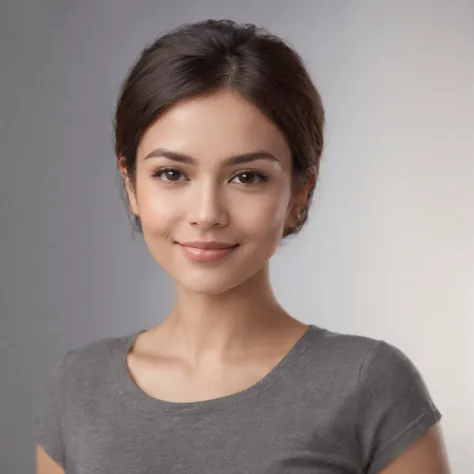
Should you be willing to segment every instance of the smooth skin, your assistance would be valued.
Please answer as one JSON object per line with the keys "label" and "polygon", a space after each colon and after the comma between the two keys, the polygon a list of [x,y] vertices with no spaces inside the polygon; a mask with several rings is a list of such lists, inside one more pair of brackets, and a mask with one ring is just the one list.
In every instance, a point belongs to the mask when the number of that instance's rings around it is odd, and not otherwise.
{"label": "smooth skin", "polygon": [[[134,182],[129,178],[123,160],[118,161],[125,182],[131,211],[141,219],[145,242],[154,259],[176,282],[175,308],[162,323],[138,336],[128,358],[130,375],[141,389],[152,397],[171,402],[183,402],[209,400],[241,391],[255,384],[274,368],[306,330],[307,326],[293,318],[277,302],[269,281],[269,259],[277,250],[285,228],[295,224],[299,210],[305,203],[310,182],[297,187],[292,180],[292,161],[290,149],[284,135],[258,109],[234,92],[223,90],[209,97],[183,101],[171,108],[146,131],[138,147],[136,178]],[[380,474],[449,474],[441,432],[438,425],[429,430],[400,456],[384,469]],[[238,246],[223,259],[213,262],[194,262],[182,245],[192,241],[217,241]],[[37,455],[37,474],[60,474],[64,471],[38,446]]]}

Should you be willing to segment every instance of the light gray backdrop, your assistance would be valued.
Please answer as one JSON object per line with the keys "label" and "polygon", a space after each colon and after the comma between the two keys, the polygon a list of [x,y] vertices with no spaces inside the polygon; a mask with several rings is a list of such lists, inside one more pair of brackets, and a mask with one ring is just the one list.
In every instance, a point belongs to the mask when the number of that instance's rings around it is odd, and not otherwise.
{"label": "light gray backdrop", "polygon": [[0,473],[5,474],[33,473],[34,419],[47,374],[66,350],[105,336],[119,335],[156,324],[171,307],[171,286],[139,240],[135,242],[121,201],[112,147],[112,120],[114,103],[121,80],[143,46],[161,32],[180,23],[212,17],[257,22],[290,41],[302,53],[323,95],[328,115],[327,146],[311,222],[300,237],[280,249],[274,261],[273,279],[281,301],[299,318],[332,329],[383,338],[405,350],[421,370],[441,411],[454,472],[467,474],[474,464],[472,441],[474,382],[472,365],[474,357],[474,118],[473,87],[474,1],[336,1],[102,0],[98,1],[14,0],[2,2],[0,9],[0,354]]}

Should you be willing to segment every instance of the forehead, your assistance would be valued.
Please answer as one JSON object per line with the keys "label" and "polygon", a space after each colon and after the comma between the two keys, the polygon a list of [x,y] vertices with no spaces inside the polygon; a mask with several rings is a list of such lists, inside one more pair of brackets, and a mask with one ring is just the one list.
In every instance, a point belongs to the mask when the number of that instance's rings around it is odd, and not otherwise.
{"label": "forehead", "polygon": [[290,150],[283,133],[257,108],[237,93],[230,91],[221,91],[210,96],[191,99],[177,103],[150,126],[144,134],[138,148],[138,157],[142,158],[154,149],[161,147],[192,155],[199,159],[203,157],[209,158],[217,158],[264,149],[284,160],[290,160]]}

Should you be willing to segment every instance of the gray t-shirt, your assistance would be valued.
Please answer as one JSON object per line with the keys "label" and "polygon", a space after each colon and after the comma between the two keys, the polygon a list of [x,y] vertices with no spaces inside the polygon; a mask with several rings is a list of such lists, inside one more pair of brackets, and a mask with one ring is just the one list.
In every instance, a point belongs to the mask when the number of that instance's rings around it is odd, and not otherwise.
{"label": "gray t-shirt", "polygon": [[400,351],[385,342],[363,337],[339,334],[311,326],[285,357],[266,377],[244,391],[213,400],[192,403],[171,403],[149,397],[130,379],[125,358],[137,334],[99,341],[69,352],[53,371],[38,419],[38,444],[70,474],[170,474],[179,473],[228,474],[297,473],[332,474],[375,474],[441,418],[417,369]]}

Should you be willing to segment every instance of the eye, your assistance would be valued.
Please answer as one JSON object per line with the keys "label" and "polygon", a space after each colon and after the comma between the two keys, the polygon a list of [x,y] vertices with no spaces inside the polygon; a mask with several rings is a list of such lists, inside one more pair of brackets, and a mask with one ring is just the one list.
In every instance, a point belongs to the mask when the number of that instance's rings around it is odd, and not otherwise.
{"label": "eye", "polygon": [[157,171],[153,174],[153,177],[155,177],[163,181],[174,182],[181,181],[184,176],[184,175],[180,170],[172,168],[164,168],[166,169],[161,169]]}
{"label": "eye", "polygon": [[257,184],[268,181],[268,176],[260,172],[252,171],[243,171],[234,177],[232,181],[238,180],[241,182],[238,184],[250,185]]}

